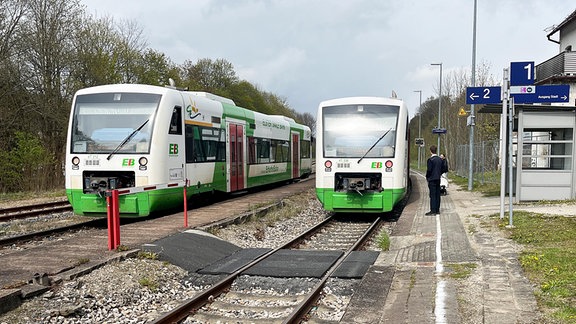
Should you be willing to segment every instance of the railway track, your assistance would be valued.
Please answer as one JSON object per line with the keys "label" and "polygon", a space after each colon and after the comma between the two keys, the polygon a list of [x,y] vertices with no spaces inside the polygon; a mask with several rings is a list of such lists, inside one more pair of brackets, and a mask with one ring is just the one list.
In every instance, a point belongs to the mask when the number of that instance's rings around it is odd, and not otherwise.
{"label": "railway track", "polygon": [[84,228],[103,228],[106,224],[106,219],[87,219],[86,221],[77,223],[60,226],[53,228],[31,232],[29,232],[22,234],[0,238],[0,246],[5,246],[15,244],[20,244],[29,241],[33,240],[37,240],[54,235],[60,234],[65,232],[78,230]]}
{"label": "railway track", "polygon": [[[105,219],[90,219],[86,218],[85,220],[72,220],[61,225],[50,226],[50,224],[58,224],[58,222],[47,221],[47,228],[24,230],[19,234],[0,236],[0,246],[6,246],[16,244],[21,244],[28,241],[37,240],[54,235],[84,228],[102,227],[106,224]],[[52,214],[72,211],[72,206],[66,201],[57,201],[52,202],[13,207],[0,209],[0,222],[8,222],[27,219],[27,218],[47,216]]]}
{"label": "railway track", "polygon": [[57,202],[52,202],[30,205],[14,207],[0,209],[0,222],[18,219],[33,217],[46,214],[70,211],[72,210],[72,206],[70,205],[68,201],[55,201]]}
{"label": "railway track", "polygon": [[[324,287],[334,272],[351,253],[360,249],[377,230],[382,221],[379,217],[370,222],[343,222],[332,216],[314,226],[289,242],[270,251],[229,275],[207,289],[200,292],[194,297],[155,321],[154,323],[172,323],[184,321],[191,322],[242,322],[246,318],[230,318],[230,313],[245,314],[251,314],[249,321],[255,323],[299,323],[309,316],[310,311],[322,296]],[[344,251],[321,278],[315,280],[306,292],[290,293],[281,297],[264,295],[258,290],[237,292],[232,288],[235,282],[241,279],[242,274],[248,269],[265,260],[280,250],[299,248],[329,249],[335,242],[329,238],[340,237],[337,249]],[[283,282],[282,290],[291,291],[289,278]],[[254,315],[262,312],[264,315]],[[261,316],[261,320],[256,319]]]}

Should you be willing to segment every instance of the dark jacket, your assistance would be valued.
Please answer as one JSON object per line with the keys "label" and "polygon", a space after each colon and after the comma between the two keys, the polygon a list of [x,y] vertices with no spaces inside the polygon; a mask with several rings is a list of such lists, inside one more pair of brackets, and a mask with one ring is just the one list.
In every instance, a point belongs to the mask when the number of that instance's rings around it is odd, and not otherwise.
{"label": "dark jacket", "polygon": [[427,181],[431,181],[435,180],[439,181],[443,172],[444,165],[445,163],[443,159],[436,155],[430,157],[427,161],[427,166],[426,177]]}

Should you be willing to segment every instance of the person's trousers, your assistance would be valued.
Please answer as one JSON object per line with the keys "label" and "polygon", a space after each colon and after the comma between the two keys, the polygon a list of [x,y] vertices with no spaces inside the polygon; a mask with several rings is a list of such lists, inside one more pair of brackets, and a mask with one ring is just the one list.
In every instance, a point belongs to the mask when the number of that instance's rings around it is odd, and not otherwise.
{"label": "person's trousers", "polygon": [[432,180],[428,181],[429,192],[430,196],[430,211],[434,213],[439,213],[440,211],[440,179],[436,180]]}

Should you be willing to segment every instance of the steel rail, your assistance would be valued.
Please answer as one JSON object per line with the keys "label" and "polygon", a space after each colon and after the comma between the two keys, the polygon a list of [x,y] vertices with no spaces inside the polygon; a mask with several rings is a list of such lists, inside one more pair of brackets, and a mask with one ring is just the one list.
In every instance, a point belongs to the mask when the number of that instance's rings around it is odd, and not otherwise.
{"label": "steel rail", "polygon": [[322,278],[320,281],[307,296],[293,311],[283,323],[284,324],[293,324],[300,323],[309,312],[312,307],[318,300],[325,285],[328,280],[337,269],[351,253],[363,245],[371,236],[374,231],[378,228],[382,220],[379,216],[363,234],[331,267]]}
{"label": "steel rail", "polygon": [[330,216],[299,235],[294,239],[262,255],[226,277],[209,288],[196,295],[176,308],[170,311],[154,321],[152,323],[156,324],[177,323],[183,320],[195,311],[211,301],[222,293],[229,289],[234,280],[243,272],[280,250],[288,248],[297,245],[299,241],[312,235],[327,224],[333,220],[334,214],[331,214]]}
{"label": "steel rail", "polygon": [[79,229],[85,227],[97,227],[102,226],[107,223],[105,218],[100,218],[96,219],[92,219],[85,222],[73,224],[46,230],[23,234],[22,235],[12,236],[4,238],[0,238],[0,246],[4,246],[14,244],[19,242],[23,242],[32,240],[36,238],[46,237],[52,235],[62,233],[70,230],[74,230]]}
{"label": "steel rail", "polygon": [[58,201],[56,202],[52,202],[30,205],[6,208],[0,209],[0,221],[5,221],[9,220],[26,218],[54,212],[60,212],[72,210],[72,206],[70,205],[68,201]]}

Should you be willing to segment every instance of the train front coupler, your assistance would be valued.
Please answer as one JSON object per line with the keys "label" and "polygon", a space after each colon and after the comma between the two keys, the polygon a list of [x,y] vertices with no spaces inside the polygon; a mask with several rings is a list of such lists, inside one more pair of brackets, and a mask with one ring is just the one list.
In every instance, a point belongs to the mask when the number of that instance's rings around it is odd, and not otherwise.
{"label": "train front coupler", "polygon": [[377,173],[337,173],[335,177],[335,192],[355,192],[362,196],[363,196],[363,192],[382,192],[383,190],[381,183],[381,174]]}

